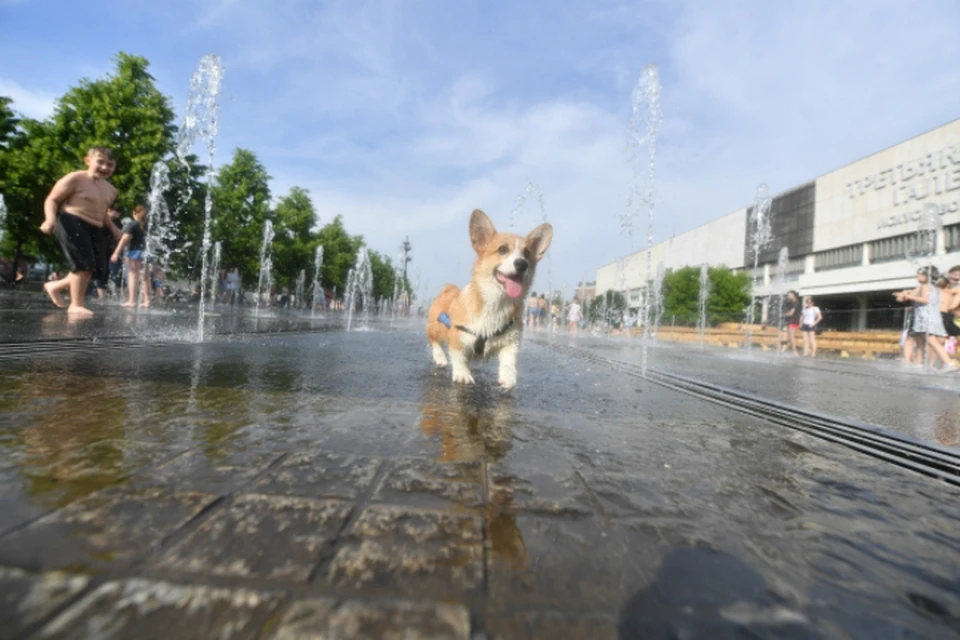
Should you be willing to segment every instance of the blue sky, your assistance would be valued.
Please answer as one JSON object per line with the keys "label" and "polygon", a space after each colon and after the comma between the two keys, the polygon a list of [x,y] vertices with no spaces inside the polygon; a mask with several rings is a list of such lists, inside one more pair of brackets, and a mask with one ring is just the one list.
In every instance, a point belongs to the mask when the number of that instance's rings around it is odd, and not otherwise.
{"label": "blue sky", "polygon": [[[225,0],[130,0],[120,3],[84,3],[55,0],[0,0],[0,94],[14,97],[16,107],[34,118],[49,114],[53,99],[82,77],[97,77],[111,70],[111,58],[120,50],[147,56],[158,85],[182,112],[190,76],[204,53],[219,53],[226,69],[217,158],[225,162],[235,146],[254,150],[271,173],[275,196],[298,184],[310,190],[322,223],[341,213],[350,232],[362,233],[373,248],[394,256],[404,236],[410,236],[423,283],[435,292],[443,282],[465,283],[473,259],[466,228],[471,209],[483,208],[500,228],[507,228],[518,198],[531,180],[541,188],[548,220],[556,227],[548,275],[555,288],[575,281],[646,241],[621,235],[618,220],[624,210],[632,179],[625,147],[631,92],[644,64],[659,64],[664,120],[658,135],[655,239],[665,239],[750,203],[760,181],[776,193],[960,116],[960,4],[952,0],[809,2],[658,0],[523,1],[491,0],[352,2]],[[540,209],[530,204],[516,213],[515,231],[524,233],[540,222]],[[543,267],[534,288],[546,289],[548,273]]]}

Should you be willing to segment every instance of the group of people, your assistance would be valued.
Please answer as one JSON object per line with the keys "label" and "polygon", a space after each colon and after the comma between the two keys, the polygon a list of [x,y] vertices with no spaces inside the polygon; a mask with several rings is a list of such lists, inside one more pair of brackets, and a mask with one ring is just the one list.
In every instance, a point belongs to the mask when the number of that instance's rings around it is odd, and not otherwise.
{"label": "group of people", "polygon": [[141,282],[146,255],[145,221],[147,212],[143,206],[134,207],[131,218],[121,225],[121,213],[115,206],[117,191],[109,181],[116,168],[116,160],[111,148],[93,146],[84,157],[85,170],[71,172],[56,182],[44,203],[44,220],[40,227],[42,233],[56,235],[70,269],[68,276],[46,282],[44,288],[53,303],[60,308],[67,306],[63,298],[64,291],[69,291],[70,300],[66,313],[82,319],[94,315],[85,305],[86,292],[92,280],[100,297],[105,297],[110,279],[118,284],[121,273],[120,261],[125,258],[128,275],[128,295],[122,306],[131,307],[136,306],[138,289],[142,294],[141,305],[149,306],[151,289],[162,291],[162,272],[157,265],[152,270],[151,282]]}
{"label": "group of people", "polygon": [[922,365],[928,351],[941,361],[943,370],[952,371],[958,368],[956,363],[952,360],[950,352],[955,350],[957,339],[960,335],[960,265],[954,266],[943,276],[935,266],[929,265],[917,270],[917,286],[912,289],[907,289],[893,293],[896,301],[912,305],[902,342],[904,363],[911,365]]}
{"label": "group of people", "polygon": [[819,307],[815,305],[811,296],[803,296],[802,307],[799,293],[791,289],[784,298],[782,314],[784,328],[780,337],[781,351],[785,351],[789,348],[795,356],[799,356],[796,337],[798,330],[801,334],[803,342],[802,356],[812,358],[816,356],[817,346],[816,334],[818,325],[822,322],[823,316]]}
{"label": "group of people", "polygon": [[[549,304],[544,293],[537,297],[536,291],[531,293],[527,301],[524,325],[530,327],[542,327],[546,326],[557,327],[560,321],[560,309],[555,300]],[[583,313],[578,300],[575,298],[565,306],[566,318],[571,332],[577,331],[583,319]]]}

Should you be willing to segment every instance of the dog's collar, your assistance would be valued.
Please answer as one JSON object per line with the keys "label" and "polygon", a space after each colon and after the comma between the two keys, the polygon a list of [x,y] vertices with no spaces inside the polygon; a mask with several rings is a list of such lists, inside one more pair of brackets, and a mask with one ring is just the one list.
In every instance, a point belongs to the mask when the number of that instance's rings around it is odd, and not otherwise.
{"label": "dog's collar", "polygon": [[[486,340],[498,337],[504,334],[514,326],[514,319],[511,315],[510,319],[506,324],[489,336],[480,335],[463,325],[456,325],[455,328],[461,331],[469,334],[475,336],[474,351],[477,355],[484,355]],[[449,316],[445,311],[439,315],[437,320],[449,328],[453,326]]]}

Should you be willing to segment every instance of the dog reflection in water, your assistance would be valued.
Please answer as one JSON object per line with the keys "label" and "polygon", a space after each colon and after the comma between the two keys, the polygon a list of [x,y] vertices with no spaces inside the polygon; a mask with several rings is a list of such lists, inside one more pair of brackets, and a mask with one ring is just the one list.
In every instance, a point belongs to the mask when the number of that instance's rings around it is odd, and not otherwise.
{"label": "dog reflection in water", "polygon": [[[438,460],[442,462],[478,462],[476,481],[485,485],[488,464],[494,464],[504,459],[511,447],[512,429],[515,418],[515,402],[512,397],[503,395],[498,388],[483,383],[469,387],[451,387],[436,377],[430,377],[422,389],[420,427],[424,436],[437,439],[439,446]],[[487,527],[487,541],[493,559],[521,577],[526,563],[527,552],[515,512],[509,510],[509,504],[496,504],[485,498],[484,505]]]}

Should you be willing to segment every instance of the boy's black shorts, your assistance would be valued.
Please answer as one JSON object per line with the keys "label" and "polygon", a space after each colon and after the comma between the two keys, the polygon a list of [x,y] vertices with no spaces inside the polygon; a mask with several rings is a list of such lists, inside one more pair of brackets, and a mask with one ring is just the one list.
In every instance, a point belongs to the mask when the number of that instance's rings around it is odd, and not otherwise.
{"label": "boy's black shorts", "polygon": [[107,274],[106,265],[105,238],[100,228],[93,225],[72,214],[62,212],[57,216],[57,220],[55,233],[65,254],[71,272],[90,272],[94,281],[105,279]]}
{"label": "boy's black shorts", "polygon": [[941,312],[943,322],[948,336],[957,337],[955,336],[960,336],[960,329],[955,322],[955,317],[952,313],[946,312]]}

